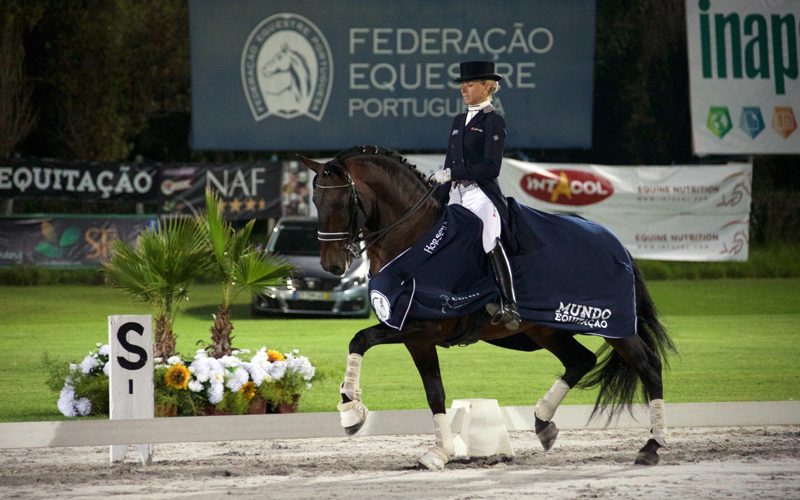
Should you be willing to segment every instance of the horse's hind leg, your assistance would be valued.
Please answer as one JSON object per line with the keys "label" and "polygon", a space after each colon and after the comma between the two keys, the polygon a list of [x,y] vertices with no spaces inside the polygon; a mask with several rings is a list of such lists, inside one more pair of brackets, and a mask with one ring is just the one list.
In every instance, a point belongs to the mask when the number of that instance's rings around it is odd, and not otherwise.
{"label": "horse's hind leg", "polygon": [[620,339],[605,339],[618,352],[627,363],[634,367],[645,388],[649,401],[649,409],[651,424],[650,437],[645,445],[639,450],[635,463],[639,465],[656,465],[659,461],[657,450],[662,447],[666,448],[666,425],[665,410],[663,398],[662,369],[662,364],[658,356],[643,342],[639,336],[633,336]]}
{"label": "horse's hind leg", "polygon": [[551,388],[537,403],[534,409],[535,425],[535,431],[545,451],[551,449],[554,444],[558,434],[558,429],[553,419],[556,410],[571,388],[575,386],[595,365],[596,357],[592,352],[581,344],[569,333],[550,330],[541,330],[529,334],[535,341],[555,355],[565,367],[565,373],[555,381]]}
{"label": "horse's hind leg", "polygon": [[399,343],[402,336],[400,332],[388,328],[382,325],[378,325],[359,331],[350,342],[344,379],[340,387],[341,402],[337,406],[340,416],[340,422],[348,435],[353,435],[361,429],[367,418],[368,410],[361,399],[360,377],[363,354],[370,348],[378,344]]}

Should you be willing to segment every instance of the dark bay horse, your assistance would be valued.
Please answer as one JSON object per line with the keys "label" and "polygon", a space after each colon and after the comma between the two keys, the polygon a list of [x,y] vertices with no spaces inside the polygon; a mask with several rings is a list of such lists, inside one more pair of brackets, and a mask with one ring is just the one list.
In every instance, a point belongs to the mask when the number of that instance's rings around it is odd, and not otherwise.
{"label": "dark bay horse", "polygon": [[[657,317],[653,302],[638,271],[634,269],[636,308],[636,334],[620,338],[607,338],[597,356],[576,340],[574,331],[549,327],[524,320],[515,332],[487,321],[475,323],[458,318],[435,320],[409,319],[400,331],[380,324],[359,331],[350,342],[345,377],[340,389],[342,400],[338,406],[342,424],[349,435],[357,432],[366,420],[368,411],[362,400],[359,382],[363,354],[371,347],[382,344],[404,343],[418,369],[433,416],[436,442],[418,461],[429,469],[442,469],[453,454],[453,441],[445,406],[445,393],[440,373],[437,346],[448,346],[452,337],[465,333],[477,339],[494,343],[513,338],[518,350],[547,349],[560,360],[565,370],[535,407],[535,430],[545,450],[553,446],[558,430],[553,420],[556,409],[572,387],[600,387],[592,416],[606,411],[610,418],[634,402],[641,386],[642,399],[649,403],[651,426],[650,437],[637,454],[635,464],[654,465],[660,460],[656,450],[665,446],[666,430],[662,380],[662,361],[675,347]],[[302,157],[302,163],[315,172],[313,200],[318,212],[321,265],[332,274],[343,275],[360,243],[366,241],[372,276],[429,231],[441,215],[443,208],[437,200],[430,197],[425,177],[397,153],[375,147],[347,149],[324,165]]]}

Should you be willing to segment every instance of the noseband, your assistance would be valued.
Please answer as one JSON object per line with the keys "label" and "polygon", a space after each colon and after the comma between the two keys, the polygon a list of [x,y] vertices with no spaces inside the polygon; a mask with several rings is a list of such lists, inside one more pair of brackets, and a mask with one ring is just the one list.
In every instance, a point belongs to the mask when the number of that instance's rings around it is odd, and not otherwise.
{"label": "noseband", "polygon": [[[340,189],[349,188],[348,208],[349,222],[347,231],[331,232],[318,231],[318,240],[322,242],[346,241],[345,248],[352,257],[356,258],[360,256],[366,248],[360,249],[359,245],[364,239],[361,235],[362,231],[367,219],[367,215],[363,207],[362,199],[356,188],[353,180],[349,173],[342,170],[347,180],[346,184],[326,186],[319,185],[315,176],[313,183],[314,189]],[[330,174],[335,167],[329,163],[323,171],[321,175],[326,176]],[[358,220],[363,220],[363,223]]]}
{"label": "noseband", "polygon": [[[391,224],[379,230],[363,236],[363,230],[369,218],[363,206],[362,199],[349,172],[329,162],[320,175],[327,176],[335,169],[341,172],[347,179],[347,184],[324,186],[317,184],[317,176],[313,180],[313,189],[350,189],[348,204],[349,223],[347,231],[331,232],[318,231],[318,240],[322,242],[345,241],[345,249],[353,258],[357,258],[373,244],[383,237],[390,231],[408,219],[417,212],[424,202],[431,196],[438,186],[437,184],[431,185],[423,197],[419,200],[401,217]],[[430,184],[431,174],[426,184]]]}

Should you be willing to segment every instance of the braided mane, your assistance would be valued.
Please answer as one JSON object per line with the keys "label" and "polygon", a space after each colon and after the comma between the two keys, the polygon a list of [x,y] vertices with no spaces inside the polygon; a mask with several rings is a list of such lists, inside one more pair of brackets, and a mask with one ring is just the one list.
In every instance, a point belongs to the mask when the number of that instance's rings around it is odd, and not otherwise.
{"label": "braided mane", "polygon": [[[410,163],[400,154],[394,150],[377,146],[356,146],[343,151],[337,154],[332,161],[336,163],[343,163],[347,160],[357,157],[368,156],[376,156],[390,160],[394,163],[406,166],[424,185],[427,181],[425,175],[417,169],[416,165]],[[394,173],[394,170],[386,168],[387,172]],[[379,164],[375,165],[384,166]]]}

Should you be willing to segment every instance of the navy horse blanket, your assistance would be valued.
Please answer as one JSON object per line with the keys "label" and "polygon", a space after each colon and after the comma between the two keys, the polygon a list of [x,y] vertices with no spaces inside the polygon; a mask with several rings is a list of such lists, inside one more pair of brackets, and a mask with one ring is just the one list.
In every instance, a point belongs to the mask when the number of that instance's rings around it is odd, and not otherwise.
{"label": "navy horse blanket", "polygon": [[[521,205],[509,198],[510,217],[525,253],[509,256],[520,315],[523,319],[561,329],[613,338],[627,337],[636,334],[636,302],[633,267],[629,253],[609,229],[577,216],[552,214]],[[449,204],[432,229],[412,246],[384,266],[370,281],[370,300],[379,320],[392,328],[402,329],[407,319],[439,319],[466,316],[484,308],[487,303],[499,301],[499,292],[481,243],[482,222],[464,207]]]}

